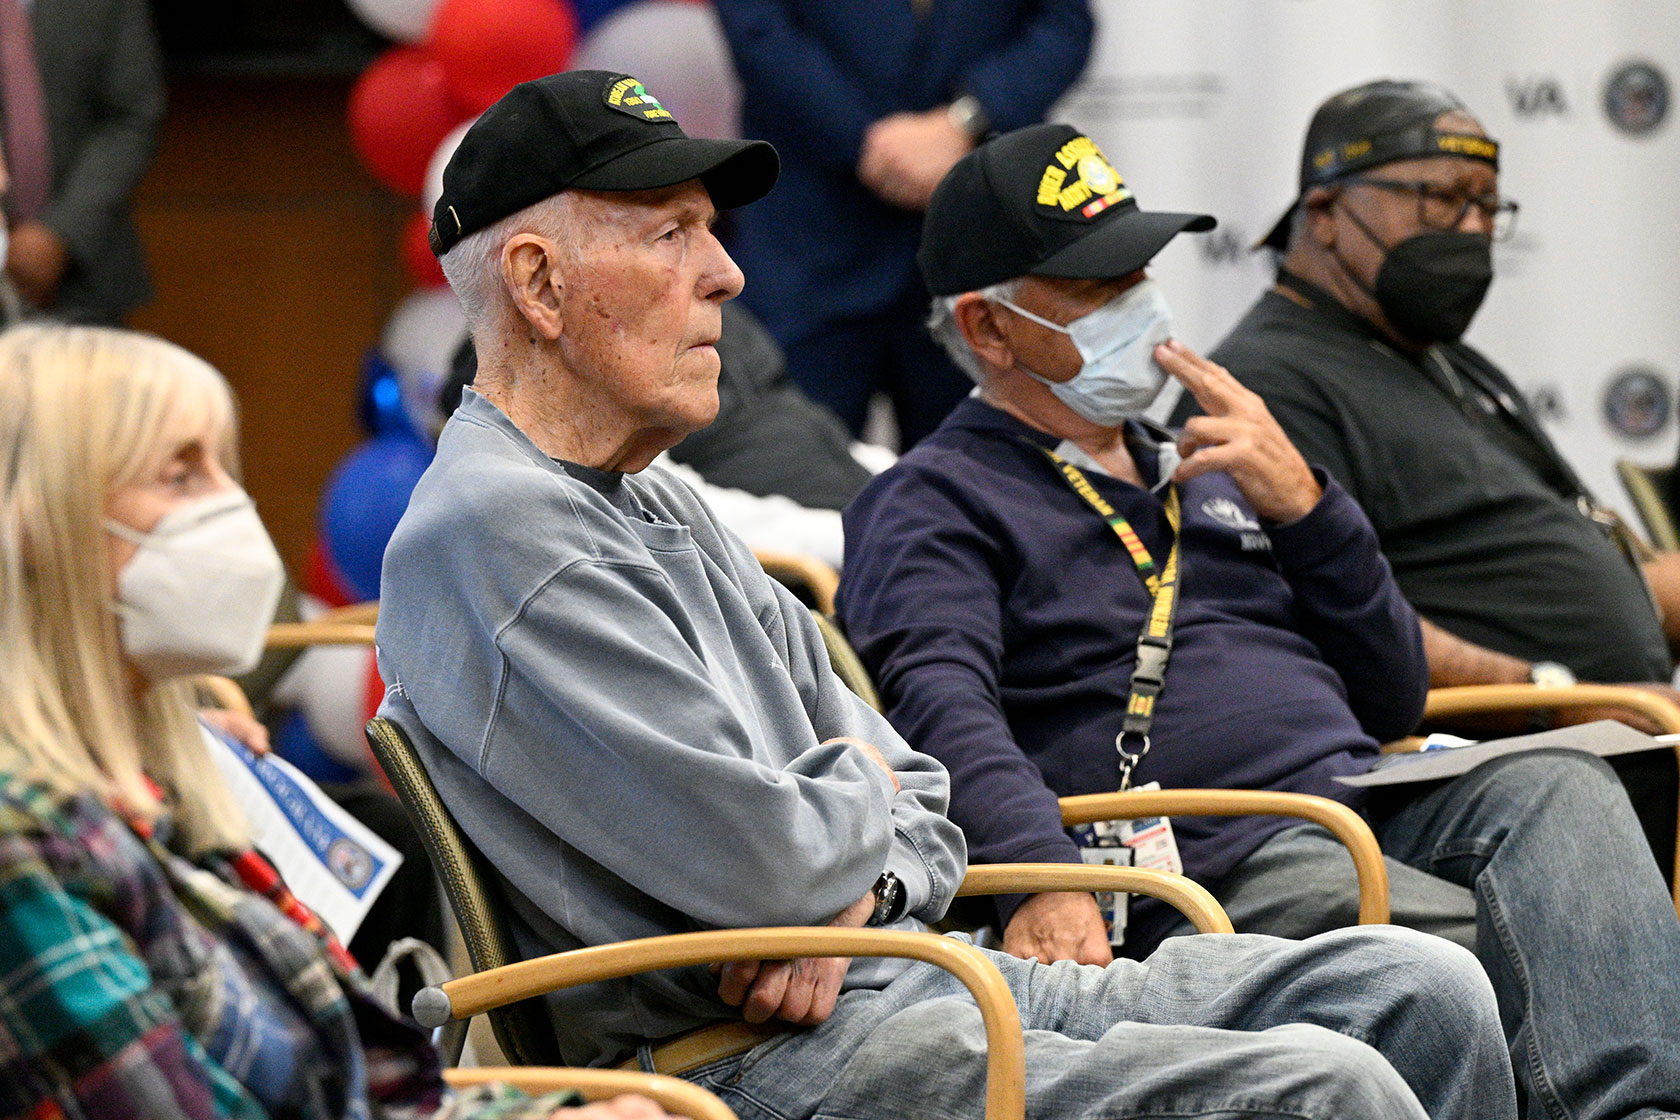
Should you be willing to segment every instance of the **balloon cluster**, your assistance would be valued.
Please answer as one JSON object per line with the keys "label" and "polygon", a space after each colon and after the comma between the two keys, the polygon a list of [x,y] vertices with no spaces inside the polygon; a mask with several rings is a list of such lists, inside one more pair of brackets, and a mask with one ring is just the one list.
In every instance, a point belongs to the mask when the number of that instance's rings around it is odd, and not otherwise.
{"label": "balloon cluster", "polygon": [[389,189],[420,204],[403,228],[399,255],[410,278],[420,288],[442,285],[444,276],[425,239],[440,189],[444,166],[475,117],[517,83],[573,67],[627,71],[653,86],[693,136],[721,137],[738,135],[739,90],[716,14],[701,0],[348,0],[353,12],[394,44],[365,69],[349,94],[348,123],[353,146],[364,166]]}

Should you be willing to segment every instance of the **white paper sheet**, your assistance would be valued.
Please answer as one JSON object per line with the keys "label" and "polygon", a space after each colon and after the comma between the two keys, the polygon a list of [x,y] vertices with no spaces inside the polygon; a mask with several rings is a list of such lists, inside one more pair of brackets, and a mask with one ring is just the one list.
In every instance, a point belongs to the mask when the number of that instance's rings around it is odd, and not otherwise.
{"label": "white paper sheet", "polygon": [[274,866],[292,892],[346,944],[353,936],[374,902],[402,862],[402,855],[329,798],[315,783],[277,755],[257,756],[238,743],[204,727],[210,753],[249,820],[255,845]]}

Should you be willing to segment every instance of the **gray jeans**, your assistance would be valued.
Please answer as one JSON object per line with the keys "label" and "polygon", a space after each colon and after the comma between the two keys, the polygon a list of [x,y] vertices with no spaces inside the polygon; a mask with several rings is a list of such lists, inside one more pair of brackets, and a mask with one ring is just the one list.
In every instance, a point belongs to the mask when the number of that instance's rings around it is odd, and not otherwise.
{"label": "gray jeans", "polygon": [[[1390,869],[1393,922],[1440,935],[1474,950],[1489,973],[1506,1027],[1516,1079],[1527,1093],[1529,1117],[1551,1120],[1638,1120],[1680,1114],[1680,920],[1625,792],[1608,765],[1580,751],[1544,750],[1498,758],[1449,783],[1374,804],[1369,815]],[[1356,921],[1357,901],[1353,865],[1345,849],[1313,825],[1278,833],[1218,884],[1209,884],[1239,931],[1299,937]]]}
{"label": "gray jeans", "polygon": [[[1010,984],[1026,1029],[1027,1115],[1031,1120],[1237,1118],[1333,1120],[1505,1120],[1515,1115],[1514,1089],[1491,991],[1473,956],[1436,938],[1389,927],[1334,932],[1302,942],[1246,935],[1175,938],[1142,963],[1123,959],[1105,968],[1067,963],[1044,965],[991,953]],[[686,1075],[720,1095],[745,1120],[974,1120],[983,1112],[984,1038],[978,1011],[960,984],[932,966],[915,965],[882,990],[846,992],[831,1020],[815,1030],[793,1033]]]}

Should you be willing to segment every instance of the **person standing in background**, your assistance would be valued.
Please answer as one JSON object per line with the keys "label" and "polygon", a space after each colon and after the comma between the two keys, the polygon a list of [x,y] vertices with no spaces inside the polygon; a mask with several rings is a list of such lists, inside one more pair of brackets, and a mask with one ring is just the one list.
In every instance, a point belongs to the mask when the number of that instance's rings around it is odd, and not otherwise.
{"label": "person standing in background", "polygon": [[1087,0],[866,0],[839,5],[823,0],[715,0],[743,87],[743,133],[773,142],[783,158],[781,188],[761,204],[735,215],[731,250],[753,282],[743,297],[787,352],[789,375],[806,393],[838,414],[855,435],[861,431],[871,396],[879,389],[892,397],[902,447],[909,447],[936,425],[973,386],[929,338],[921,324],[929,298],[913,263],[923,212],[937,182],[983,135],[1039,122],[1087,64],[1093,27]]}
{"label": "person standing in background", "polygon": [[129,211],[135,191],[151,160],[165,103],[160,52],[146,0],[0,0],[0,126],[12,181],[3,206],[10,235],[4,262],[6,276],[28,307],[65,321],[119,326],[132,309],[152,298],[142,248]]}

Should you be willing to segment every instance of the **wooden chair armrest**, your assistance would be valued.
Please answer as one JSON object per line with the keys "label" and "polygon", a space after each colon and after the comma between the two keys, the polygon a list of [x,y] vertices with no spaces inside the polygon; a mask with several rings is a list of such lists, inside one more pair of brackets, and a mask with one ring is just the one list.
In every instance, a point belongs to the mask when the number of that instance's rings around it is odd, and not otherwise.
{"label": "wooden chair armrest", "polygon": [[413,1013],[422,1026],[432,1027],[562,988],[655,970],[720,962],[811,957],[898,957],[929,962],[954,974],[972,993],[982,1016],[987,1037],[986,1120],[1019,1120],[1024,1111],[1024,1049],[1018,1008],[999,970],[979,949],[956,939],[923,932],[827,927],[782,927],[707,931],[663,936],[571,950],[499,967],[423,989],[414,998]]}
{"label": "wooden chair armrest", "polygon": [[1020,863],[972,866],[956,892],[957,897],[1021,893],[1029,894],[1059,891],[1109,891],[1148,895],[1169,903],[1186,916],[1199,933],[1233,933],[1233,928],[1223,908],[1205,888],[1187,877],[1153,869],[1095,865],[1044,863]]}
{"label": "wooden chair armrest", "polygon": [[806,554],[754,549],[754,554],[767,574],[780,581],[794,583],[809,589],[815,608],[827,616],[834,613],[834,598],[839,582],[838,572],[826,562]]}
{"label": "wooden chair armrest", "polygon": [[379,606],[378,599],[329,609],[316,617],[312,622],[359,623],[371,625],[377,622]]}
{"label": "wooden chair armrest", "polygon": [[1364,924],[1386,924],[1390,919],[1388,875],[1381,851],[1369,825],[1353,810],[1339,802],[1321,796],[1286,792],[1207,789],[1173,789],[1149,791],[1136,790],[1060,798],[1063,824],[1069,826],[1104,820],[1160,816],[1225,816],[1274,815],[1306,819],[1327,829],[1350,850],[1359,883],[1359,923]]}
{"label": "wooden chair armrest", "polygon": [[627,1093],[635,1093],[656,1101],[667,1111],[699,1120],[738,1120],[734,1112],[712,1093],[678,1078],[632,1071],[528,1066],[524,1067],[488,1067],[444,1070],[444,1079],[457,1088],[493,1081],[510,1084],[534,1096],[563,1089],[576,1090],[587,1100],[596,1101]]}
{"label": "wooden chair armrest", "polygon": [[1424,716],[1425,721],[1486,713],[1537,710],[1563,710],[1585,707],[1617,708],[1645,716],[1661,727],[1664,733],[1680,733],[1680,706],[1667,698],[1643,689],[1617,685],[1583,684],[1561,687],[1546,687],[1530,684],[1502,684],[1436,688],[1429,691]]}
{"label": "wooden chair armrest", "polygon": [[265,645],[270,649],[291,649],[317,645],[374,644],[376,628],[371,623],[318,620],[307,622],[274,623],[269,627]]}

